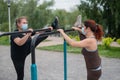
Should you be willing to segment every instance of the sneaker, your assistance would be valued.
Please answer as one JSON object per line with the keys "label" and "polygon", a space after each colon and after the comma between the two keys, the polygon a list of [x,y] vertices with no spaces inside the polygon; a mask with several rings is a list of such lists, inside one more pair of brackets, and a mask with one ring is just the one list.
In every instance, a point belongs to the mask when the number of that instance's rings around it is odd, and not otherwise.
{"label": "sneaker", "polygon": [[76,23],[75,21],[74,27],[81,27],[81,16],[80,14],[77,18]]}
{"label": "sneaker", "polygon": [[58,18],[57,15],[51,25],[53,28],[54,29],[58,29],[59,27],[58,22]]}

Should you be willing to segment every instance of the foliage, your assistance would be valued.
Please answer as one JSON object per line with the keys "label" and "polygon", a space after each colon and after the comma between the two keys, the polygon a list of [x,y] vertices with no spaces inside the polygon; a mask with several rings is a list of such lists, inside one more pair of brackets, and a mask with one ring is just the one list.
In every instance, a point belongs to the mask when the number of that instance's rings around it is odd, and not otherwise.
{"label": "foliage", "polygon": [[[8,19],[6,18],[8,18],[7,7],[6,3],[2,0],[0,0],[0,29],[3,29],[4,23],[5,25]],[[5,7],[5,5],[6,5],[6,6]]]}
{"label": "foliage", "polygon": [[69,35],[69,37],[76,40],[76,41],[80,41],[80,40],[79,36],[75,36]]}
{"label": "foliage", "polygon": [[119,45],[120,43],[120,39],[117,39],[116,41]]}
{"label": "foliage", "polygon": [[[58,15],[59,20],[59,24],[61,28],[67,29],[71,29],[71,28],[76,20],[76,17],[80,14],[81,14],[79,10],[71,10],[71,12],[68,12],[62,9],[51,10],[53,9],[49,8],[55,4],[54,0],[48,1],[44,0],[43,3],[39,3],[39,0],[10,0],[11,2],[10,11],[11,9],[11,21],[12,31],[15,30],[16,26],[15,28],[15,22],[16,18],[20,17],[21,16],[26,16],[28,17],[29,27],[33,27],[31,28],[36,29],[42,28],[47,25],[47,26],[51,25],[51,24],[53,21],[56,15],[57,17]],[[1,26],[5,26],[3,24],[9,23],[8,22],[8,13],[7,0],[0,0],[0,13],[1,11],[0,18],[0,31],[8,31],[7,25],[6,27],[2,27],[2,28],[1,30]]]}
{"label": "foliage", "polygon": [[7,36],[3,36],[5,37],[0,37],[0,45],[9,45],[9,37]]}
{"label": "foliage", "polygon": [[111,0],[113,1],[107,0],[81,0],[81,3],[78,7],[81,12],[85,15],[86,15],[88,19],[92,19],[96,21],[97,23],[101,24],[104,28],[104,29],[106,36],[114,37],[119,38],[120,36],[120,30],[119,32],[120,28],[120,23],[119,21],[120,17],[119,13],[120,15],[120,1],[118,0]]}
{"label": "foliage", "polygon": [[110,48],[110,44],[116,39],[114,37],[113,39],[110,37],[106,37],[108,38],[103,38],[102,41],[103,46],[105,46],[105,48]]}
{"label": "foliage", "polygon": [[3,31],[7,32],[8,30],[8,23],[7,22],[0,25],[1,28],[0,29]]}

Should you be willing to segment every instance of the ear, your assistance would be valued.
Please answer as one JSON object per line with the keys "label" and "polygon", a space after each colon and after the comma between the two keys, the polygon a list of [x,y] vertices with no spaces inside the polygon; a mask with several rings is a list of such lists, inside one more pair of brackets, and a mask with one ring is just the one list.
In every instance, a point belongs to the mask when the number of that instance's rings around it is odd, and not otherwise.
{"label": "ear", "polygon": [[90,27],[87,27],[87,30],[91,31]]}
{"label": "ear", "polygon": [[17,23],[17,28],[21,28],[21,24],[19,23]]}

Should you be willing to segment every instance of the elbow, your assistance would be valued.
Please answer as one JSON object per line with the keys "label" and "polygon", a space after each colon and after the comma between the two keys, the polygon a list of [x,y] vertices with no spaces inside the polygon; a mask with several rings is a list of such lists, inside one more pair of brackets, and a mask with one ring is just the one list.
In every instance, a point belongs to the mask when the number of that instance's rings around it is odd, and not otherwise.
{"label": "elbow", "polygon": [[16,43],[18,46],[23,46],[24,44],[20,42]]}
{"label": "elbow", "polygon": [[21,44],[17,44],[18,46],[22,46],[24,44],[19,43]]}
{"label": "elbow", "polygon": [[70,46],[74,47],[74,43],[72,42],[68,43],[70,44]]}

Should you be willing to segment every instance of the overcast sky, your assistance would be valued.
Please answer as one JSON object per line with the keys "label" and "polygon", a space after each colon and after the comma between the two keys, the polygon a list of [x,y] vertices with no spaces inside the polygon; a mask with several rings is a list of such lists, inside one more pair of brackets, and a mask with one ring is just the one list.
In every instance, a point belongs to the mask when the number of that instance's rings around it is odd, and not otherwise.
{"label": "overcast sky", "polygon": [[[64,9],[68,11],[70,11],[71,8],[76,8],[76,6],[74,6],[80,4],[80,0],[53,0],[55,1],[55,5],[51,8],[54,9]],[[40,2],[41,4],[44,0],[40,0]],[[45,0],[47,1],[52,1],[50,0]]]}

